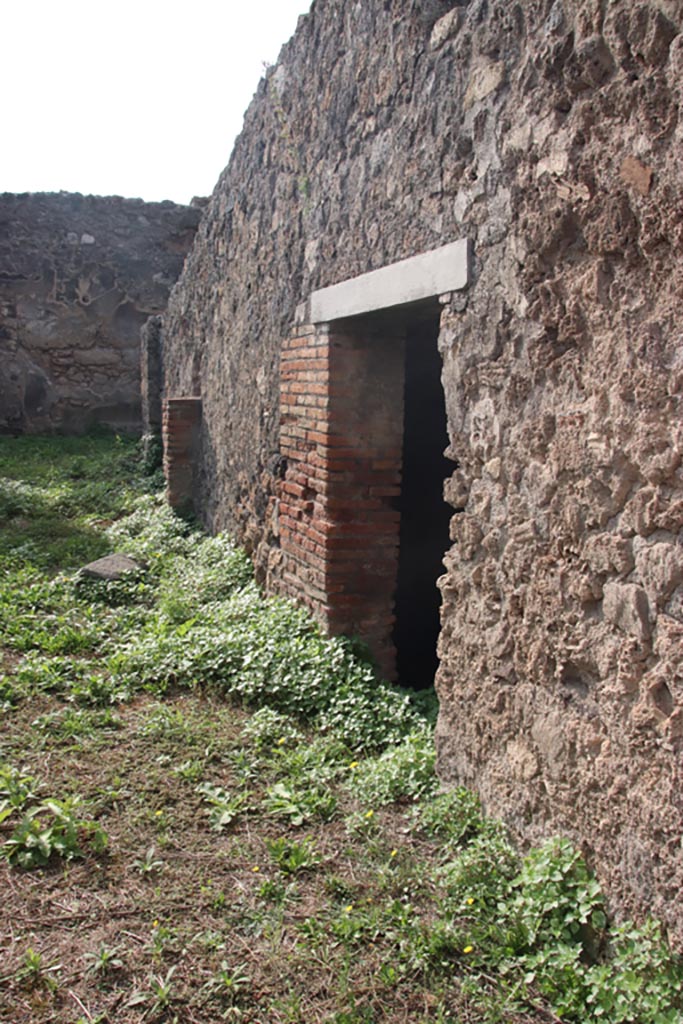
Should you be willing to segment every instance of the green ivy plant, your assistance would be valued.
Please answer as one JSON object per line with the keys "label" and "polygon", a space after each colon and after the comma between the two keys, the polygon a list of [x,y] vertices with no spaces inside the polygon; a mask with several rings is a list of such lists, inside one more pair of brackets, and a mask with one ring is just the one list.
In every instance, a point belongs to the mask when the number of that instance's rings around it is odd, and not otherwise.
{"label": "green ivy plant", "polygon": [[107,834],[97,822],[83,818],[77,813],[80,803],[78,796],[61,800],[49,799],[25,811],[10,837],[0,849],[0,853],[13,865],[28,869],[44,867],[54,855],[66,860],[85,856],[85,850],[90,847],[97,854],[104,852],[108,843]]}

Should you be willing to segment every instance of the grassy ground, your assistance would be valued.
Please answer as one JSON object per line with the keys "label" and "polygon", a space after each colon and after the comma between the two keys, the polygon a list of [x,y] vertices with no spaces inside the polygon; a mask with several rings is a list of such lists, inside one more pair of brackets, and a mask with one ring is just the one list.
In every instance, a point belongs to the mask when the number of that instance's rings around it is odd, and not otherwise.
{"label": "grassy ground", "polygon": [[[557,840],[521,859],[497,824],[484,819],[472,794],[438,792],[430,725],[421,707],[377,680],[350,643],[322,638],[304,614],[281,602],[264,600],[253,583],[248,562],[225,538],[207,539],[170,514],[153,495],[131,442],[102,437],[81,439],[0,439],[0,845],[0,1021],[13,1024],[108,1022],[333,1022],[337,1024],[584,1021],[673,1023],[680,1020],[683,973],[653,924],[609,928],[598,886],[569,845]],[[119,583],[104,585],[80,579],[78,566],[113,549],[137,557],[142,568]]]}

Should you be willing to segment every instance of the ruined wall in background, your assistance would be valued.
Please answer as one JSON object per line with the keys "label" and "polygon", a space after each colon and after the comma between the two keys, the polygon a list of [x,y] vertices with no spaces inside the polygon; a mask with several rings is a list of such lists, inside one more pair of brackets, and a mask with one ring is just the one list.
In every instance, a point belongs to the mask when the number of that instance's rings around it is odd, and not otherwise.
{"label": "ruined wall in background", "polygon": [[165,320],[165,377],[168,396],[202,395],[201,453],[196,478],[199,511],[212,529],[228,527],[247,543],[263,576],[276,578],[280,561],[274,478],[281,470],[279,431],[279,356],[299,304],[313,290],[466,236],[474,249],[474,283],[443,308],[440,339],[453,471],[444,491],[454,510],[444,578],[439,676],[439,769],[444,780],[478,789],[487,807],[528,839],[561,832],[582,844],[618,909],[660,915],[683,936],[683,785],[683,504],[681,406],[683,387],[683,198],[681,182],[683,58],[682,13],[679,0],[473,0],[459,4],[318,0],[257,92],[229,166],[217,186]]}
{"label": "ruined wall in background", "polygon": [[149,315],[163,310],[196,231],[201,211],[169,202],[146,203],[141,200],[62,193],[0,194],[0,430],[22,432],[61,430],[78,433],[96,422],[122,429],[140,428],[139,329]]}

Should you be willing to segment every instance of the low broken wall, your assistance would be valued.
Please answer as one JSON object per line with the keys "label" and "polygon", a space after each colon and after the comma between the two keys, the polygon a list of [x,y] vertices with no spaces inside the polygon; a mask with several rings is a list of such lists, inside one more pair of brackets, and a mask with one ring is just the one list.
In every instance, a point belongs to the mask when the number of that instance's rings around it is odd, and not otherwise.
{"label": "low broken wall", "polygon": [[146,203],[141,200],[64,193],[0,194],[0,430],[19,432],[59,430],[77,433],[96,423],[129,430],[140,429],[140,328],[148,316],[162,311],[193,240],[201,211],[169,202]]}
{"label": "low broken wall", "polygon": [[192,487],[198,510],[211,529],[230,528],[252,549],[260,573],[274,585],[282,571],[276,479],[284,470],[280,438],[280,356],[298,306],[315,290],[465,237],[474,251],[471,285],[444,305],[439,339],[453,470],[444,491],[454,513],[441,588],[439,771],[446,782],[467,784],[525,840],[561,832],[581,844],[621,913],[658,914],[683,938],[683,779],[683,502],[681,408],[683,389],[683,198],[681,184],[683,44],[680,4],[673,0],[473,0],[461,3],[318,0],[255,96],[229,166],[217,186],[165,319],[164,372],[168,397],[202,396],[201,440]]}

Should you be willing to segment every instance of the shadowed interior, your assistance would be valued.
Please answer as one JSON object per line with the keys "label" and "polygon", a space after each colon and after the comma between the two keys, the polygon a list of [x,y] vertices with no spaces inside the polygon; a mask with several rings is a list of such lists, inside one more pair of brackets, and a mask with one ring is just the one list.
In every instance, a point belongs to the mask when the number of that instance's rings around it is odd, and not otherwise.
{"label": "shadowed interior", "polygon": [[394,640],[397,652],[398,680],[403,685],[420,690],[432,685],[438,664],[437,653],[440,599],[435,580],[443,573],[442,559],[449,543],[449,522],[451,511],[443,499],[443,482],[454,466],[442,454],[448,443],[444,398],[441,380],[441,359],[437,347],[438,315],[433,314],[408,327],[406,342],[403,463],[401,493],[398,503],[401,518],[398,584],[396,595]]}

